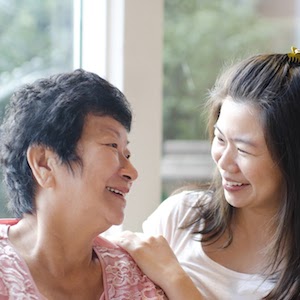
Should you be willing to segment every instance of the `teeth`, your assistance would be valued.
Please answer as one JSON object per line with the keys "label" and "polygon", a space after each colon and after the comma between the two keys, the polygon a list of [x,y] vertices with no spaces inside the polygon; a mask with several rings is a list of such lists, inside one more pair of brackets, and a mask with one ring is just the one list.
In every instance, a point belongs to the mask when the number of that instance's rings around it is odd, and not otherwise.
{"label": "teeth", "polygon": [[117,194],[119,194],[123,196],[125,196],[125,194],[120,191],[116,189],[114,189],[110,187],[106,187],[107,189],[108,190]]}
{"label": "teeth", "polygon": [[227,182],[227,185],[234,186],[242,186],[242,183],[232,182]]}

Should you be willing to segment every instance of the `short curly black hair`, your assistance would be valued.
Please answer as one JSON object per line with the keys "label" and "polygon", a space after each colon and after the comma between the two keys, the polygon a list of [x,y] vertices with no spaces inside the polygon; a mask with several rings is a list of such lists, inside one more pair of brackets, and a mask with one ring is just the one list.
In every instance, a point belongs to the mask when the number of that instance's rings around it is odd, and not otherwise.
{"label": "short curly black hair", "polygon": [[32,214],[35,210],[33,202],[36,184],[26,158],[27,149],[32,145],[43,145],[56,152],[62,163],[70,166],[71,162],[81,161],[76,152],[77,143],[81,136],[85,119],[88,114],[103,116],[109,116],[121,123],[129,133],[131,127],[132,115],[130,105],[126,98],[119,90],[104,79],[93,73],[79,69],[72,72],[54,75],[48,78],[39,79],[33,83],[24,86],[14,93],[6,109],[4,119],[0,129],[0,161],[2,165],[4,180],[8,192],[10,209],[16,217],[22,217],[24,213]]}

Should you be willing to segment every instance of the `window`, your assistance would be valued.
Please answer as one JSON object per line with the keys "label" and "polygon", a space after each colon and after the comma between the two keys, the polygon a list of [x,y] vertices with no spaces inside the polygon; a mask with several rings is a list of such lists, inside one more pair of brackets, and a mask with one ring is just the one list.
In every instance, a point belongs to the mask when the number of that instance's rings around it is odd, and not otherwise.
{"label": "window", "polygon": [[[132,129],[130,136],[130,148],[133,155],[132,160],[139,171],[138,183],[134,185],[128,198],[124,228],[136,231],[140,230],[142,221],[156,208],[160,201],[160,173],[161,144],[162,63],[163,15],[163,0],[153,1],[127,0],[47,0],[40,2],[33,0],[11,0],[9,6],[5,0],[0,0],[0,20],[3,29],[0,33],[1,45],[1,57],[3,66],[0,70],[1,84],[1,102],[2,106],[6,103],[13,90],[23,82],[29,82],[43,76],[80,67],[96,73],[105,78],[124,92],[133,107],[134,117]],[[0,196],[0,217],[8,217],[4,204],[3,192]],[[21,57],[21,64],[17,61],[12,62],[10,55],[13,50],[17,51],[17,58]],[[36,72],[32,72],[31,60],[35,62]],[[30,66],[24,74],[23,64]],[[11,62],[11,68],[6,67],[7,62]],[[7,90],[4,97],[2,86]],[[18,47],[13,43],[18,40]],[[16,25],[9,24],[8,20]],[[1,42],[6,39],[6,43]],[[15,81],[13,76],[17,76]]]}

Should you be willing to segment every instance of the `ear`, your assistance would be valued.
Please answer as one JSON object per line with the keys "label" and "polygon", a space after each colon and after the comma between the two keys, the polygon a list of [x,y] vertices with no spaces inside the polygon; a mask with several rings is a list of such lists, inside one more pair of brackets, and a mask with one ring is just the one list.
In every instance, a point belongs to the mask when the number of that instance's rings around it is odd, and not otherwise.
{"label": "ear", "polygon": [[32,172],[35,179],[40,186],[44,188],[48,188],[53,186],[54,182],[54,167],[57,160],[57,156],[54,152],[42,145],[33,145],[28,148],[27,153],[27,160]]}

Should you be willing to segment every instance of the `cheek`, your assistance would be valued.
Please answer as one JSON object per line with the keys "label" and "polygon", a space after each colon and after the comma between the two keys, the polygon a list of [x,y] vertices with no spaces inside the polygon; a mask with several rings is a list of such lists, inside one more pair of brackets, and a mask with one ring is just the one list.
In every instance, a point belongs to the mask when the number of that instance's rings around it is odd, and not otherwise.
{"label": "cheek", "polygon": [[97,162],[104,167],[113,168],[120,164],[119,154],[113,149],[104,149],[108,151],[103,151],[99,153],[97,153]]}
{"label": "cheek", "polygon": [[242,159],[239,159],[238,164],[240,171],[243,175],[251,184],[255,185],[259,184],[261,187],[261,183],[264,182],[268,181],[270,173],[266,178],[266,173],[265,171],[262,163],[258,161],[247,159]]}

